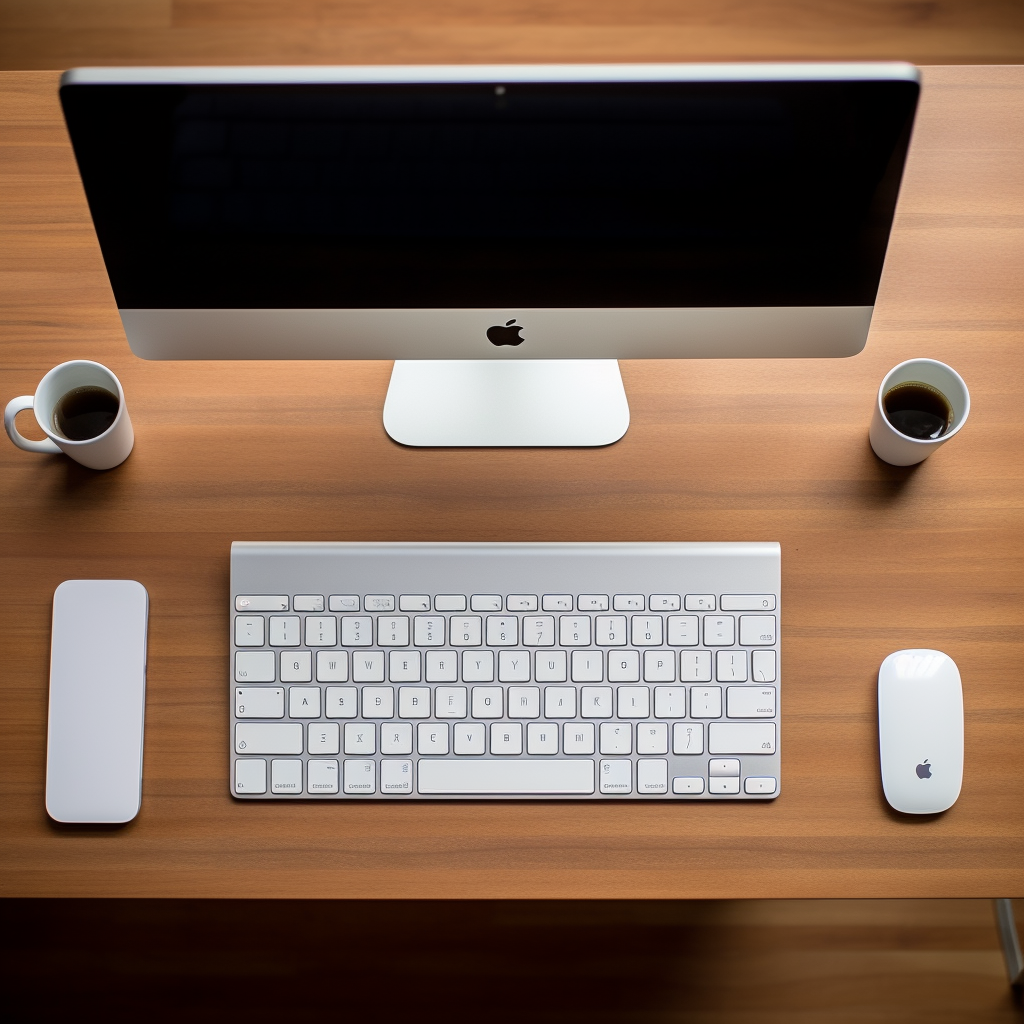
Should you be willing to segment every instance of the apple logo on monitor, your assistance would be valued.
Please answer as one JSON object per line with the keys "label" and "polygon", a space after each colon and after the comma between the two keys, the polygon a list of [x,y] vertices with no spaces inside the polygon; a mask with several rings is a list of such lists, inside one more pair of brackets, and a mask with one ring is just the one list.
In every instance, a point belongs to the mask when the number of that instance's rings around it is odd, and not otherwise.
{"label": "apple logo on monitor", "polygon": [[916,766],[916,773],[919,779],[924,779],[931,778],[931,767],[926,758],[924,762]]}
{"label": "apple logo on monitor", "polygon": [[519,346],[525,339],[521,336],[522,326],[515,326],[516,320],[511,318],[504,326],[498,325],[488,328],[486,335],[487,339],[495,346]]}

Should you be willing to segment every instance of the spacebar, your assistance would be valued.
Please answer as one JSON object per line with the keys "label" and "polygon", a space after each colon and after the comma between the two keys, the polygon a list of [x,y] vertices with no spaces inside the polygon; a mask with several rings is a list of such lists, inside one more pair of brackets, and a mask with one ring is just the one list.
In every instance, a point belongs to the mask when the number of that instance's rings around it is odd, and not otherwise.
{"label": "spacebar", "polygon": [[420,794],[437,795],[521,795],[589,794],[594,792],[594,762],[590,760],[548,760],[542,761],[520,760],[438,760],[421,758],[418,763],[418,790]]}

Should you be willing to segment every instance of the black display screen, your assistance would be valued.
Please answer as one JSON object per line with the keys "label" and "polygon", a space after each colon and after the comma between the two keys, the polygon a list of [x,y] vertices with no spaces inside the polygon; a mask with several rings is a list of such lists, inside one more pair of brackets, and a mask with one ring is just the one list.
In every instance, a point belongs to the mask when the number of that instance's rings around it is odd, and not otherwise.
{"label": "black display screen", "polygon": [[64,112],[116,299],[121,308],[455,308],[872,305],[877,290],[918,94],[914,81],[847,81],[491,84],[65,85],[60,89]]}

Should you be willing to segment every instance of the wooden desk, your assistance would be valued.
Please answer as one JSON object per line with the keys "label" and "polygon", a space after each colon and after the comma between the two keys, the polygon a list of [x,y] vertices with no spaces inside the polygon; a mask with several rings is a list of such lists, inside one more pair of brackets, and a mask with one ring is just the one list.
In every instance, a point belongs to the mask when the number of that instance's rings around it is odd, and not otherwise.
{"label": "wooden desk", "polygon": [[[99,358],[122,377],[137,432],[137,449],[123,467],[103,475],[0,444],[3,657],[0,690],[0,894],[11,896],[614,897],[1023,896],[1024,892],[1024,172],[1024,67],[927,68],[922,106],[871,336],[861,356],[841,361],[626,362],[622,368],[634,418],[622,443],[595,451],[413,451],[391,444],[380,425],[389,363],[146,363],[133,358],[124,340],[59,114],[55,73],[0,74],[0,399],[31,392],[45,368],[71,357]],[[226,593],[231,539],[779,540],[784,548],[784,795],[771,804],[239,804],[228,796]],[[139,819],[121,830],[70,830],[50,825],[43,807],[50,601],[59,581],[76,576],[125,576],[143,581],[151,595],[144,799]],[[958,661],[965,685],[967,765],[961,799],[947,815],[916,821],[888,812],[878,781],[874,680],[883,656],[905,646],[938,646]],[[877,383],[890,365],[921,354],[956,365],[971,387],[973,411],[963,435],[914,471],[886,467],[868,449],[867,426]]]}

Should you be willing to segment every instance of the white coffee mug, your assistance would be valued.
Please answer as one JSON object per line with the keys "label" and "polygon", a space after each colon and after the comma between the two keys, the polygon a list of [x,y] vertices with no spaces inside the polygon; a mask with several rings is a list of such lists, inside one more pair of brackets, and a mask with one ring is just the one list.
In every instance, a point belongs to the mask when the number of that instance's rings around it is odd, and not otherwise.
{"label": "white coffee mug", "polygon": [[[64,453],[86,467],[98,470],[110,469],[122,463],[131,452],[134,442],[134,433],[127,409],[123,389],[116,376],[102,364],[86,360],[73,360],[54,367],[40,381],[34,396],[20,396],[7,403],[4,418],[5,428],[13,443],[26,451],[53,454]],[[61,435],[55,421],[56,408],[62,398],[75,389],[90,386],[99,387],[117,395],[118,408],[112,424],[99,435],[83,440],[73,440]],[[32,408],[39,427],[46,433],[48,439],[36,441],[26,438],[16,429],[15,418],[18,413]]]}
{"label": "white coffee mug", "polygon": [[[881,382],[877,396],[869,434],[872,449],[879,458],[892,465],[907,466],[922,462],[960,431],[967,419],[970,409],[970,397],[966,384],[957,372],[947,365],[936,360],[922,358],[904,361],[888,372]],[[912,438],[896,429],[885,414],[884,397],[897,385],[916,381],[938,390],[946,399],[953,411],[949,428],[940,437],[923,439]]]}

